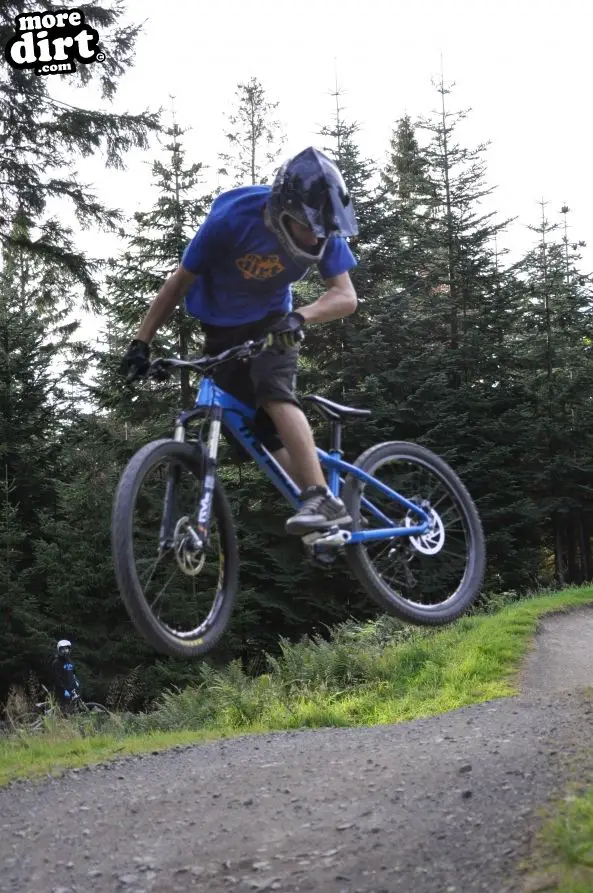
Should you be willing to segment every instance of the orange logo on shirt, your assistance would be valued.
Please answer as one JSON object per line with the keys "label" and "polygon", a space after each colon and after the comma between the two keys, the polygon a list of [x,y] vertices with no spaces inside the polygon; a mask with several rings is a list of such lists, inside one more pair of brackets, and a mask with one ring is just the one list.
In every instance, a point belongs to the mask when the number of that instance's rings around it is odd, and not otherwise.
{"label": "orange logo on shirt", "polygon": [[245,279],[251,279],[266,280],[284,271],[285,267],[281,262],[279,255],[275,254],[266,256],[251,253],[239,258],[235,262]]}

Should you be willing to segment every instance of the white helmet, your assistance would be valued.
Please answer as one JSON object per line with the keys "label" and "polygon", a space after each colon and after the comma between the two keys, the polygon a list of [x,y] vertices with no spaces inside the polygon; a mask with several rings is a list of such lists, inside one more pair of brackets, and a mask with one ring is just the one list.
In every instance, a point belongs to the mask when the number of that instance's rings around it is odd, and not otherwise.
{"label": "white helmet", "polygon": [[70,641],[65,639],[61,639],[57,644],[57,653],[59,657],[69,657],[70,655],[72,646]]}

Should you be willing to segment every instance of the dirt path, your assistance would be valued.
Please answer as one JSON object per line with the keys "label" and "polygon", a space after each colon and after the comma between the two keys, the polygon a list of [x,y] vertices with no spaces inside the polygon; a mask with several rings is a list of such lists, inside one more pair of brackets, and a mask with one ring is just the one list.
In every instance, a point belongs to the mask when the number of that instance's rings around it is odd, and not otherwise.
{"label": "dirt path", "polygon": [[457,893],[521,891],[523,884],[518,868],[537,822],[537,811],[572,778],[589,777],[593,764],[593,700],[585,688],[593,683],[593,610],[582,610],[545,619],[524,669],[522,696],[488,703],[426,720],[391,726],[284,733],[197,746],[164,754],[128,759],[106,767],[70,772],[64,778],[38,783],[18,783],[0,791],[0,891],[63,893],[174,893],[267,890],[337,893]]}

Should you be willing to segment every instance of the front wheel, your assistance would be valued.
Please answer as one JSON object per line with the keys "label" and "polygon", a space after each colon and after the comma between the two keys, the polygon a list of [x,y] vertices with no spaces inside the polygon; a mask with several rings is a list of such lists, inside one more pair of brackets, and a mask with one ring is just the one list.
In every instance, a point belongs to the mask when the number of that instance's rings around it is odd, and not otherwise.
{"label": "front wheel", "polygon": [[84,709],[88,712],[94,714],[101,714],[111,716],[111,712],[103,705],[96,702],[92,702],[84,702]]}
{"label": "front wheel", "polygon": [[225,631],[235,603],[238,587],[238,548],[230,507],[219,479],[215,479],[209,534],[204,547],[196,547],[196,517],[204,482],[204,457],[200,446],[160,439],[146,445],[134,455],[124,470],[116,490],[112,520],[112,545],[117,583],[126,608],[137,629],[154,648],[173,657],[193,658],[202,656],[211,650]]}
{"label": "front wheel", "polygon": [[[461,480],[443,460],[422,445],[403,442],[388,442],[373,446],[352,463],[410,501],[423,507],[431,520],[431,527],[423,536],[406,535],[345,546],[345,557],[352,571],[367,593],[386,612],[408,623],[431,626],[448,624],[467,611],[479,594],[485,573],[486,551],[482,526],[474,502]],[[369,530],[386,527],[385,516],[399,528],[417,524],[418,516],[374,486],[348,474],[342,495],[353,520],[353,530]],[[384,519],[378,518],[376,512],[380,512]]]}

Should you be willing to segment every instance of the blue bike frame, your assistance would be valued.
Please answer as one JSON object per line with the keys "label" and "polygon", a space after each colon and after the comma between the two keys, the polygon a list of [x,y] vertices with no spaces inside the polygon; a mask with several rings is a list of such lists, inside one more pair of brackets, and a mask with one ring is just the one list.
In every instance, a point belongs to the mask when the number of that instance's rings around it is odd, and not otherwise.
{"label": "blue bike frame", "polygon": [[[299,488],[250,429],[249,424],[255,418],[255,411],[217,386],[211,378],[205,377],[201,381],[195,403],[196,409],[213,410],[217,408],[221,422],[255,461],[272,483],[296,510],[300,507]],[[430,527],[430,520],[426,512],[420,507],[357,467],[342,460],[338,450],[324,451],[317,447],[321,465],[327,470],[328,486],[334,495],[339,496],[344,481],[339,472],[349,473],[358,479],[370,485],[420,517],[421,523],[414,526],[399,527],[365,497],[361,497],[361,504],[386,526],[368,531],[353,531],[349,543],[362,543],[401,536],[422,535]],[[176,424],[184,425],[186,420],[195,415],[195,411],[180,413]],[[207,518],[202,516],[201,520],[207,524]],[[215,461],[215,456],[209,458]]]}

